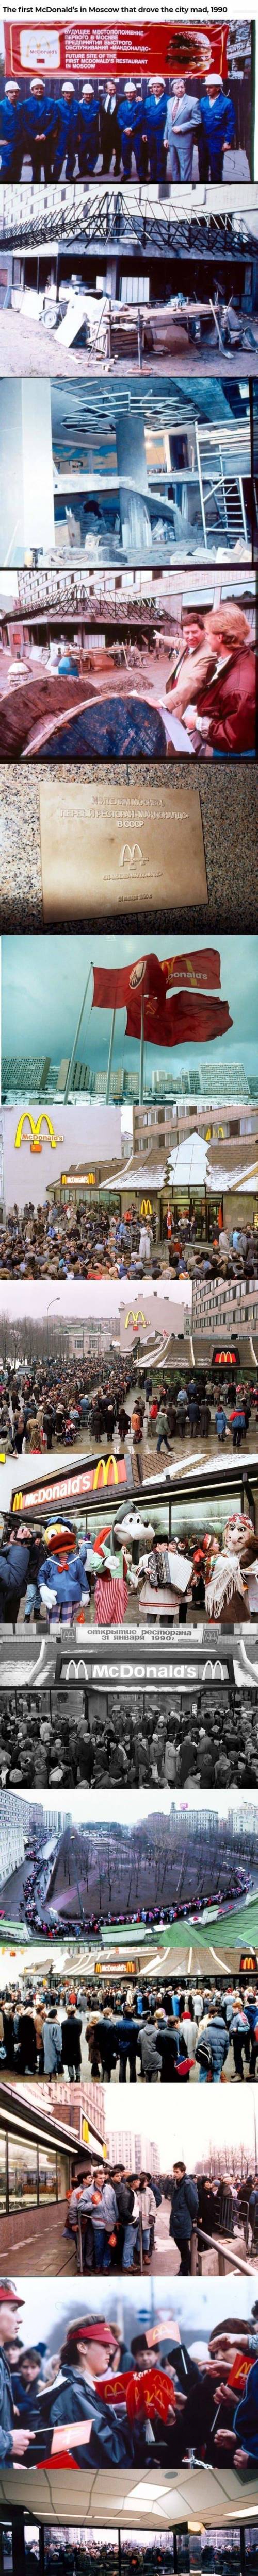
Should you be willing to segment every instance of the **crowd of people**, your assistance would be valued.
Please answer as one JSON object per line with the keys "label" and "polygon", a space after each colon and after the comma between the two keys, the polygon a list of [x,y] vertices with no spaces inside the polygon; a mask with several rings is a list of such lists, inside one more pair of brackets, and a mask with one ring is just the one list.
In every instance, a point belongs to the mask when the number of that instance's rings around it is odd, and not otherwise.
{"label": "crowd of people", "polygon": [[211,2147],[208,2171],[187,2171],[184,2160],[176,2157],[170,2174],[160,2173],[158,2182],[149,2170],[134,2171],[126,2168],[120,2161],[100,2163],[90,2161],[76,2179],[70,2191],[65,2233],[74,2239],[79,2270],[95,2272],[149,2270],[154,2253],[156,2216],[161,2204],[168,2221],[164,2241],[168,2270],[170,2266],[170,2243],[174,2246],[180,2258],[178,2268],[185,2277],[192,2269],[193,2237],[204,2238],[243,2238],[243,2247],[252,2254],[258,2250],[258,2173],[245,2170],[240,2156],[238,2171],[230,2167],[227,2158],[220,2157],[217,2163]]}
{"label": "crowd of people", "polygon": [[11,182],[31,173],[33,181],[72,181],[74,177],[109,176],[161,182],[168,178],[173,182],[192,182],[194,146],[199,151],[197,176],[201,182],[220,182],[228,166],[223,156],[234,150],[236,138],[236,115],[229,84],[218,73],[210,72],[194,90],[180,74],[170,81],[157,74],[144,81],[138,78],[97,80],[87,76],[80,85],[67,75],[57,91],[48,85],[38,72],[27,87],[12,75],[6,79],[0,103],[0,177]]}
{"label": "crowd of people", "polygon": [[0,1436],[7,1454],[42,1453],[52,1449],[88,1446],[89,1453],[107,1448],[115,1453],[154,1449],[158,1458],[163,1449],[173,1455],[177,1443],[214,1439],[222,1446],[229,1435],[233,1449],[241,1448],[247,1439],[250,1427],[255,1440],[258,1408],[258,1382],[232,1366],[229,1373],[222,1367],[218,1370],[202,1365],[192,1374],[184,1368],[162,1373],[148,1363],[139,1370],[133,1355],[127,1363],[111,1343],[109,1353],[103,1357],[101,1383],[96,1383],[96,1357],[89,1355],[75,1366],[73,1360],[31,1359],[30,1366],[17,1360],[15,1374],[10,1362],[0,1369]]}
{"label": "crowd of people", "polygon": [[78,1511],[74,1518],[42,1514],[41,1528],[17,1517],[4,1530],[0,1544],[0,1622],[15,1627],[22,1602],[24,1620],[40,1625],[41,1618],[49,1633],[86,1624],[89,1615],[98,1627],[121,1626],[131,1615],[131,1595],[139,1613],[139,1624],[155,1620],[157,1628],[165,1615],[166,1623],[185,1624],[189,1615],[190,1624],[204,1612],[208,1622],[229,1626],[258,1619],[258,1541],[250,1514],[231,1510],[222,1526],[203,1533],[200,1524],[189,1532],[186,1507],[184,1535],[179,1538],[174,1530],[169,1541],[168,1524],[160,1530],[159,1514],[152,1503],[150,1510],[133,1500],[131,1507],[122,1504],[97,1532],[93,1517],[84,1536],[85,1522]]}
{"label": "crowd of people", "polygon": [[213,1987],[201,1980],[192,1988],[183,1982],[155,1981],[119,1977],[114,1984],[109,1978],[92,1983],[78,1980],[78,1986],[56,1972],[49,1988],[42,1976],[34,1983],[29,1972],[23,1988],[18,1981],[2,1993],[0,2032],[1,2059],[9,2075],[44,2079],[54,2088],[62,2075],[76,2085],[87,2076],[94,2083],[154,2083],[252,2081],[258,2080],[258,1980],[222,1980]]}
{"label": "crowd of people", "polygon": [[133,1704],[118,1691],[116,1697],[96,1695],[96,1715],[89,1716],[88,1688],[63,1686],[50,1692],[16,1689],[0,1693],[0,1783],[2,1787],[79,1786],[85,1782],[92,1788],[113,1785],[189,1788],[192,1783],[202,1788],[236,1786],[244,1789],[258,1786],[258,1689],[215,1683],[211,1675],[196,1691],[187,1690],[181,1699],[180,1687],[163,1697],[145,1691],[143,1708],[136,1696]]}
{"label": "crowd of people", "polygon": [[192,1201],[178,1219],[171,1200],[160,1216],[161,1237],[159,1241],[159,1222],[156,1215],[142,1219],[137,1201],[133,1196],[124,1215],[110,1211],[92,1196],[90,1210],[83,1198],[74,1205],[69,1197],[60,1204],[48,1198],[42,1203],[25,1202],[22,1212],[16,1203],[7,1211],[0,1229],[0,1277],[30,1280],[47,1277],[55,1279],[64,1278],[102,1279],[158,1277],[171,1273],[173,1278],[257,1277],[257,1236],[254,1223],[241,1222],[241,1209],[238,1223],[224,1224],[222,1205],[216,1222],[212,1210],[208,1211],[208,1238],[201,1205]]}
{"label": "crowd of people", "polygon": [[53,2348],[53,2335],[28,2350],[21,2332],[23,2302],[15,2285],[6,2278],[0,2282],[0,2458],[3,2469],[24,2459],[25,2466],[72,2464],[80,2469],[126,2467],[177,2469],[183,2464],[218,2466],[220,2462],[236,2471],[239,2480],[257,2476],[258,2430],[258,2303],[246,2295],[246,2314],[221,2317],[210,2332],[207,2319],[201,2351],[180,2319],[181,2334],[175,2307],[175,2327],[159,2302],[159,2316],[146,2331],[139,2323],[137,2332],[111,2321],[108,2292],[106,2318],[77,2309],[76,2318],[60,2326],[58,2350]]}

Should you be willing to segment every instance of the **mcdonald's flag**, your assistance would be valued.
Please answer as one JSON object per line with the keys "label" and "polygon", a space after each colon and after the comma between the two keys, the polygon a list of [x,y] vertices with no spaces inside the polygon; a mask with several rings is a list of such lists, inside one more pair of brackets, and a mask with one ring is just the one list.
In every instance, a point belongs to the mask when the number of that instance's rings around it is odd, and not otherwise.
{"label": "mcdonald's flag", "polygon": [[[159,1047],[172,1047],[184,1042],[205,1043],[225,1033],[233,1025],[227,1004],[217,998],[220,976],[220,956],[216,950],[195,951],[185,956],[159,961],[153,953],[136,961],[132,968],[110,970],[94,968],[93,1006],[118,1008],[127,1005],[126,1035],[140,1037],[142,999],[144,1002],[144,1037]],[[185,988],[177,991],[170,1006],[169,996],[171,987],[177,984]],[[169,1005],[164,1011],[164,999]]]}
{"label": "mcdonald's flag", "polygon": [[162,971],[166,979],[166,989],[177,984],[195,990],[207,991],[218,989],[220,985],[220,953],[214,948],[204,948],[200,950],[189,951],[184,954],[172,956],[162,961]]}

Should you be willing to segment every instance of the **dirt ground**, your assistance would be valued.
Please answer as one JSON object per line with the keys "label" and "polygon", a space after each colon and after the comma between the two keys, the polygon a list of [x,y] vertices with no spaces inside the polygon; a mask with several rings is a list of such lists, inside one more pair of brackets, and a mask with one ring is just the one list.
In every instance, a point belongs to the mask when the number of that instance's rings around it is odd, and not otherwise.
{"label": "dirt ground", "polygon": [[[126,357],[114,362],[114,357],[108,362],[82,347],[76,353],[60,344],[59,335],[46,330],[20,313],[8,308],[0,311],[0,369],[2,377],[13,375],[63,376],[69,379],[99,370],[101,374],[128,376],[128,361]],[[258,340],[256,352],[224,353],[204,343],[200,352],[197,344],[195,359],[192,345],[185,340],[185,348],[180,350],[180,375],[200,376],[207,373],[231,378],[236,375],[245,379],[247,374],[258,375]],[[159,356],[153,351],[144,357],[142,369],[143,374],[157,374],[165,372],[169,375],[178,369],[178,351],[176,347],[173,360]],[[130,358],[130,373],[138,372],[138,355],[136,350],[134,362]]]}

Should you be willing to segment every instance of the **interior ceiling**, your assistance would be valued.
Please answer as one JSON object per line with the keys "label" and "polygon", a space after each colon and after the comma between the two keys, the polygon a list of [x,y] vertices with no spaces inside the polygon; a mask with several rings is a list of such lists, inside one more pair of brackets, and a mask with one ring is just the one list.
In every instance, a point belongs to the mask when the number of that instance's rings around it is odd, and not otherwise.
{"label": "interior ceiling", "polygon": [[148,430],[170,428],[193,423],[196,417],[201,422],[232,424],[232,417],[247,420],[249,407],[249,391],[234,384],[206,379],[189,379],[177,380],[162,376],[157,379],[150,377],[125,377],[114,385],[104,379],[101,384],[94,376],[78,383],[54,378],[51,385],[52,426],[54,439],[80,437],[80,441],[94,432],[94,438],[106,428],[115,430],[117,421],[123,416],[127,419],[141,418]]}
{"label": "interior ceiling", "polygon": [[2,2471],[0,2481],[0,2513],[3,2519],[3,2509],[22,2509],[34,2519],[50,2525],[67,2524],[96,2527],[152,2529],[163,2531],[186,2522],[193,2516],[209,2527],[225,2527],[240,2520],[257,2522],[257,2499],[253,2479],[245,2480],[244,2490],[233,2470],[220,2468],[216,2473],[209,2468],[185,2469],[172,2481],[167,2473],[156,2472],[151,2479],[147,2474],[134,2480],[129,2472],[83,2470],[83,2475],[60,2471],[51,2472],[38,2467],[36,2473],[18,2468]]}

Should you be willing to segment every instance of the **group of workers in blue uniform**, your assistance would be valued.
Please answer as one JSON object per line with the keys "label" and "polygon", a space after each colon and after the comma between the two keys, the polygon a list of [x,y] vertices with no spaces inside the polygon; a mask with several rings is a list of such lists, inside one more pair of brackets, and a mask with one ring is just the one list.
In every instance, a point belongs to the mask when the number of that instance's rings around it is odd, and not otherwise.
{"label": "group of workers in blue uniform", "polygon": [[138,181],[149,178],[152,183],[160,184],[168,176],[172,182],[192,181],[194,144],[198,146],[198,177],[202,181],[220,182],[223,177],[224,153],[235,146],[235,114],[232,99],[219,74],[207,76],[200,98],[188,91],[184,79],[178,76],[169,89],[163,77],[157,76],[148,81],[145,98],[133,78],[128,78],[121,93],[114,83],[108,81],[105,92],[98,91],[90,79],[83,81],[81,94],[70,79],[64,80],[59,94],[46,88],[43,77],[34,77],[27,93],[14,78],[7,80],[0,104],[0,178],[12,182],[21,179],[24,161],[30,158],[33,181],[57,181],[63,172],[68,183],[77,175],[82,178],[92,177],[101,156],[101,175],[122,175],[127,180],[132,176],[132,160]]}

